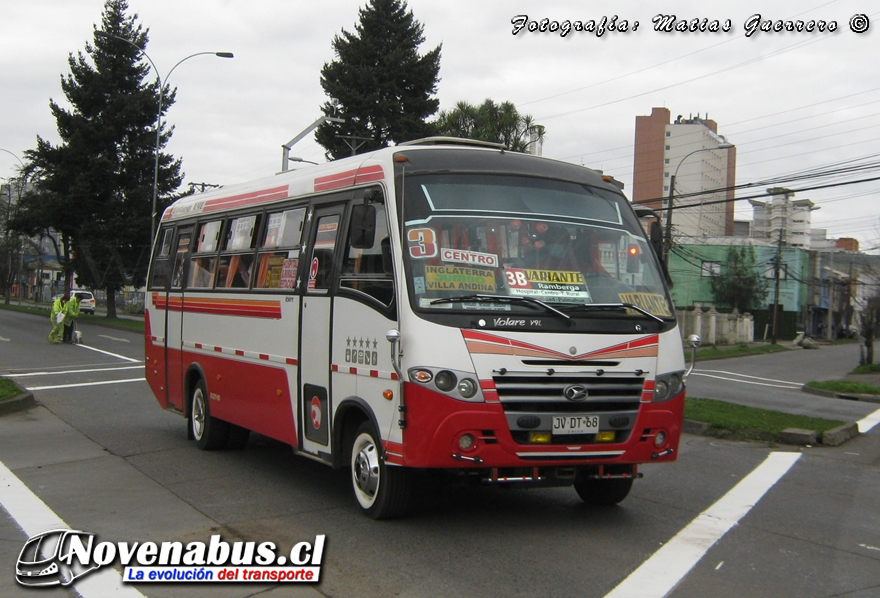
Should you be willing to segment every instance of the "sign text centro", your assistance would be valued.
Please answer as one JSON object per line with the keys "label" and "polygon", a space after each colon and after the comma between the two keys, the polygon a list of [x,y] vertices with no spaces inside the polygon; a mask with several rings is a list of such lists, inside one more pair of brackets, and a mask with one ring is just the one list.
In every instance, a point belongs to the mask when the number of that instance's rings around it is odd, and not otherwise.
{"label": "sign text centro", "polygon": [[484,266],[489,267],[498,267],[498,256],[494,254],[485,253],[463,250],[444,248],[441,251],[441,259],[445,262],[453,262]]}

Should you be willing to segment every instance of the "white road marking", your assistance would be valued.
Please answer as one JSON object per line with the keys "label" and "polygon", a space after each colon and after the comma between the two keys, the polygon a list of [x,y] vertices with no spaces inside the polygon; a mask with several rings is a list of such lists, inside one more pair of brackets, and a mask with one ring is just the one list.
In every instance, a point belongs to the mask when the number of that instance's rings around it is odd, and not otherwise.
{"label": "white road marking", "polygon": [[728,377],[711,375],[695,371],[690,374],[691,376],[696,375],[723,380],[734,381],[746,384],[758,385],[772,387],[795,389],[800,389],[803,385],[799,383],[771,384],[763,382],[759,382]]}
{"label": "white road marking", "polygon": [[[56,529],[72,529],[0,461],[0,503],[24,533],[26,538],[22,540],[22,547],[27,539],[45,531]],[[121,574],[112,567],[106,566],[85,576],[74,582],[74,590],[84,598],[111,596],[118,596],[122,598],[144,598],[143,594],[131,586],[123,584]]]}
{"label": "white road marking", "polygon": [[11,339],[4,337],[0,336],[0,341],[9,342],[10,342]]}
{"label": "white road marking", "polygon": [[745,378],[770,382],[776,382],[795,386],[799,387],[803,386],[803,383],[784,380],[781,380],[747,375],[735,372],[702,369],[693,371],[693,374],[699,374],[702,372],[707,372],[717,374],[723,374]]}
{"label": "white road marking", "polygon": [[145,381],[145,377],[140,378],[119,380],[102,381],[83,383],[77,383],[57,385],[48,386],[32,387],[26,389],[30,391],[37,391],[83,387],[103,385],[116,384]]}
{"label": "white road marking", "polygon": [[111,356],[127,361],[137,363],[142,363],[141,361],[136,359],[130,358],[125,356],[102,350],[86,345],[81,344],[77,344],[76,346],[85,349],[93,350],[94,351]]}
{"label": "white road marking", "polygon": [[769,454],[765,461],[714,504],[702,513],[608,594],[605,598],[662,598],[672,591],[715,543],[741,520],[776,482],[783,477],[800,457],[801,453],[787,452],[774,452]]}
{"label": "white road marking", "polygon": [[121,342],[130,343],[130,340],[122,338],[114,337],[107,335],[100,334],[102,335],[97,335],[97,336],[108,339]]}
{"label": "white road marking", "polygon": [[860,433],[866,433],[872,429],[876,425],[880,422],[880,410],[877,410],[861,420],[857,421],[857,425]]}
{"label": "white road marking", "polygon": [[117,371],[135,369],[140,369],[144,367],[143,365],[136,365],[134,366],[111,367],[105,368],[97,368],[77,370],[54,371],[52,372],[47,371],[23,373],[21,374],[7,374],[7,376],[14,378],[18,378],[40,376],[45,376],[67,374],[89,373],[93,372],[110,371]]}

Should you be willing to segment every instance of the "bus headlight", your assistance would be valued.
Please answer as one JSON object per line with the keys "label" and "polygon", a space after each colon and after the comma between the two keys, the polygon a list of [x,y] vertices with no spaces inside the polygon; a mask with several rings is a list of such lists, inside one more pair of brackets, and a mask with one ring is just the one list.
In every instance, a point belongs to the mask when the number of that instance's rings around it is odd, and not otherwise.
{"label": "bus headlight", "polygon": [[407,373],[410,381],[419,384],[455,399],[471,402],[483,402],[484,398],[480,384],[474,372],[435,368],[430,366],[419,365],[408,369]]}
{"label": "bus headlight", "polygon": [[458,389],[459,394],[464,398],[471,398],[476,394],[477,390],[477,386],[475,381],[469,378],[465,378],[459,382]]}
{"label": "bus headlight", "polygon": [[448,392],[455,388],[457,381],[456,375],[446,369],[437,373],[434,381],[437,388],[444,392]]}
{"label": "bus headlight", "polygon": [[682,392],[684,385],[682,377],[682,372],[673,372],[667,374],[657,375],[655,379],[654,386],[653,402],[662,402],[673,398]]}

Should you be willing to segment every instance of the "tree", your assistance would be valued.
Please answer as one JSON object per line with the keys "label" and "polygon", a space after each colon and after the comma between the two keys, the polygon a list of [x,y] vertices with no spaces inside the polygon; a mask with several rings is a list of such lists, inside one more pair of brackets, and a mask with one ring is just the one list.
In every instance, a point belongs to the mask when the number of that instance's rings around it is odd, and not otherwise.
{"label": "tree", "polygon": [[441,45],[419,57],[418,48],[424,41],[422,25],[415,19],[402,0],[369,0],[368,6],[359,10],[359,21],[353,34],[344,30],[333,39],[332,46],[337,59],[322,66],[320,82],[329,100],[322,105],[324,115],[345,118],[345,123],[324,123],[316,129],[315,140],[326,149],[327,158],[333,159],[386,147],[392,142],[397,143],[429,136],[433,128],[425,120],[437,112],[439,101],[433,97],[437,90]]}
{"label": "tree", "polygon": [[868,299],[867,304],[861,315],[861,334],[864,338],[863,347],[861,351],[860,361],[860,365],[872,365],[874,362],[874,341],[880,319],[880,295],[874,295]]}
{"label": "tree", "polygon": [[[113,37],[94,35],[94,45],[86,44],[85,54],[70,55],[68,61],[71,73],[61,79],[61,88],[70,106],[66,108],[50,99],[50,105],[61,141],[58,146],[38,136],[36,149],[26,151],[29,175],[37,190],[23,199],[19,224],[22,229],[46,227],[56,230],[69,245],[70,265],[81,284],[107,290],[108,317],[115,317],[115,293],[126,285],[141,286],[145,279],[151,241],[152,192],[156,138],[156,120],[160,90],[158,81],[144,82],[150,71],[142,53],[148,42],[148,31],[136,23],[137,15],[127,16],[127,0],[106,0],[100,30]],[[160,199],[159,214],[167,203],[167,194],[178,188],[182,182],[181,161],[160,152],[158,184]],[[175,91],[166,89],[162,98],[163,115],[174,102]],[[166,146],[174,127],[160,132],[160,149]]]}
{"label": "tree", "polygon": [[725,272],[720,276],[713,276],[710,282],[712,291],[716,302],[719,306],[738,309],[741,313],[749,311],[759,305],[765,299],[767,291],[767,282],[762,273],[757,270],[754,248],[750,246],[732,247],[728,250]]}
{"label": "tree", "polygon": [[544,126],[536,125],[530,115],[521,115],[512,102],[495,103],[492,99],[486,99],[481,105],[475,106],[465,102],[459,102],[452,110],[442,111],[434,123],[437,134],[498,143],[502,144],[511,151],[526,152],[535,137],[534,141],[542,142],[544,137]]}

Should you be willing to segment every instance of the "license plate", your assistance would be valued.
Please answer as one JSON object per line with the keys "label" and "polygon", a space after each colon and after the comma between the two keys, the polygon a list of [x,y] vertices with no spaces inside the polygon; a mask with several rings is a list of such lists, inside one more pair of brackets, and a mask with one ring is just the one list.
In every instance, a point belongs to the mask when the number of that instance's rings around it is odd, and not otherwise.
{"label": "license plate", "polygon": [[553,416],[553,434],[561,435],[572,434],[590,434],[598,432],[599,426],[599,416],[595,415],[581,416],[572,416]]}

